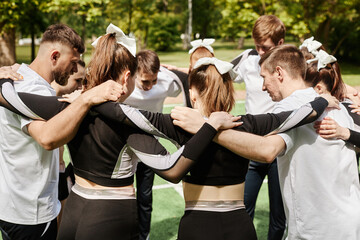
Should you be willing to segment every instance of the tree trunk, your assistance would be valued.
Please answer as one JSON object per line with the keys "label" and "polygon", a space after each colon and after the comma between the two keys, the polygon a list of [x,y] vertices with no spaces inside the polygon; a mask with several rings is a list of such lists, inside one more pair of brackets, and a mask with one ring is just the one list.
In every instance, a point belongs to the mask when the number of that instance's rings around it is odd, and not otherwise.
{"label": "tree trunk", "polygon": [[[86,48],[86,43],[85,45],[86,41],[86,15],[84,15],[86,14],[82,15],[82,27],[81,36]],[[86,54],[81,54],[81,58],[84,62],[85,55]]]}
{"label": "tree trunk", "polygon": [[244,45],[244,43],[245,37],[240,37],[238,41],[237,49],[242,49]]}
{"label": "tree trunk", "polygon": [[192,31],[192,0],[188,0],[188,8],[189,12],[188,19],[188,23],[187,30],[184,37],[183,42],[183,49],[189,49],[191,45],[190,46]]}
{"label": "tree trunk", "polygon": [[35,34],[33,29],[32,28],[31,35],[31,63],[35,58]]}
{"label": "tree trunk", "polygon": [[15,28],[14,28],[7,31],[0,35],[0,66],[8,66],[14,64],[16,59],[15,46]]}

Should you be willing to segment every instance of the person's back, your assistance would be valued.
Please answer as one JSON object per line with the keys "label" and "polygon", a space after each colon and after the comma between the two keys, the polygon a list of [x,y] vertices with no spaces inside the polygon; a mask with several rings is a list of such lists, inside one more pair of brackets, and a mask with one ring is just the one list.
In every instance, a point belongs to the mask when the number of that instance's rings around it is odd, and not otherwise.
{"label": "person's back", "polygon": [[[289,239],[301,238],[308,239],[358,239],[360,232],[359,224],[360,220],[360,188],[357,174],[354,147],[341,140],[328,140],[321,138],[314,130],[312,123],[307,125],[294,129],[282,135],[288,146],[283,156],[279,156],[278,166],[280,183],[286,204],[285,210],[292,226],[289,230],[288,235]],[[286,105],[296,108],[309,101],[313,100],[317,95],[311,87],[297,92],[280,102],[275,111],[291,110],[289,107],[280,107]],[[340,125],[353,128],[353,123],[344,106],[341,106],[341,110],[331,110],[323,114],[320,118],[327,116],[337,120]]]}
{"label": "person's back", "polygon": [[[329,141],[320,137],[315,131],[312,124],[308,124],[280,135],[286,145],[286,149],[278,157],[278,162],[280,186],[283,194],[284,203],[288,224],[288,239],[358,239],[360,231],[359,221],[360,205],[360,187],[356,171],[354,147],[340,140],[333,140]],[[261,59],[262,73],[265,77],[264,88],[269,92],[273,99],[280,101],[275,107],[274,112],[292,110],[318,97],[318,95],[313,88],[308,86],[304,79],[306,70],[305,60],[300,50],[291,46],[283,46],[275,49],[267,54]],[[353,122],[343,105],[340,110],[333,109],[325,113],[320,117],[329,116],[349,128],[353,128]],[[346,220],[351,218],[355,219],[351,223]]]}

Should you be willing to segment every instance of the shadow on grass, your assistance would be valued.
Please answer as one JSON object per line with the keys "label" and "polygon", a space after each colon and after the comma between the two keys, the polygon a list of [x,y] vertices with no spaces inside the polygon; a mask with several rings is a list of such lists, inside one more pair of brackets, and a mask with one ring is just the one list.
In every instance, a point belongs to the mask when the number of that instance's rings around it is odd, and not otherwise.
{"label": "shadow on grass", "polygon": [[[168,218],[158,222],[152,224],[152,231],[151,229],[150,239],[163,240],[173,240],[177,239],[177,236],[178,228],[181,217],[171,217],[173,218]],[[161,231],[156,231],[156,229],[161,229]]]}
{"label": "shadow on grass", "polygon": [[255,214],[254,224],[255,226],[258,239],[259,240],[266,240],[267,238],[268,229],[269,219],[269,211],[267,210],[257,210]]}

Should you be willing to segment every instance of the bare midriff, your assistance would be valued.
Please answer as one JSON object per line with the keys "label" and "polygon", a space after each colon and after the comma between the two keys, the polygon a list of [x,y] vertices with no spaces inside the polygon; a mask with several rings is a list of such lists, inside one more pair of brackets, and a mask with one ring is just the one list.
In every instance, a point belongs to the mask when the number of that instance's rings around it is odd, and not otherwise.
{"label": "bare midriff", "polygon": [[125,186],[117,187],[109,187],[100,185],[95,183],[91,181],[76,175],[75,174],[75,179],[76,183],[82,187],[88,188],[99,189],[119,189],[130,188],[134,188],[133,184]]}
{"label": "bare midriff", "polygon": [[238,184],[234,185],[216,186],[203,185],[199,185],[183,182],[183,186],[184,198],[186,202],[189,201],[235,201],[244,200],[244,187],[245,183]]}

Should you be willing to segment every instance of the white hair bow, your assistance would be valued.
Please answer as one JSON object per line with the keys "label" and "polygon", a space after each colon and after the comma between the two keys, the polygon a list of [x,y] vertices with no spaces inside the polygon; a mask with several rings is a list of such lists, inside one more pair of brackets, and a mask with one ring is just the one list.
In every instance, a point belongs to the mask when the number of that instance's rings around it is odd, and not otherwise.
{"label": "white hair bow", "polygon": [[317,70],[318,72],[321,68],[325,68],[328,64],[338,61],[337,60],[334,56],[330,55],[324,51],[322,50],[320,50],[316,55],[314,59],[307,60],[307,63],[310,63],[317,60],[318,62],[317,66]]}
{"label": "white hair bow", "polygon": [[321,43],[315,40],[314,41],[314,37],[311,37],[305,40],[304,41],[300,46],[299,49],[303,48],[301,47],[306,47],[310,53],[313,53],[311,54],[315,55],[319,52],[316,50],[322,46],[322,44]]}
{"label": "white hair bow", "polygon": [[228,72],[229,72],[231,79],[234,80],[237,76],[238,75],[233,69],[234,64],[224,61],[220,60],[214,57],[202,57],[204,58],[200,58],[195,64],[193,68],[195,69],[206,65],[214,65],[220,74],[222,75]]}
{"label": "white hair bow", "polygon": [[192,54],[197,48],[202,47],[206,48],[207,49],[212,53],[214,53],[213,48],[211,46],[215,41],[215,39],[210,38],[206,38],[202,40],[201,39],[195,40],[191,42],[190,43],[192,47],[189,51],[189,54]]}
{"label": "white hair bow", "polygon": [[[120,44],[129,50],[129,51],[135,58],[136,54],[136,43],[135,39],[129,37],[125,35],[123,31],[119,28],[111,23],[110,23],[106,30],[106,34],[113,33],[115,33],[116,40],[118,44]],[[99,36],[91,45],[95,48],[99,40],[102,36]]]}

